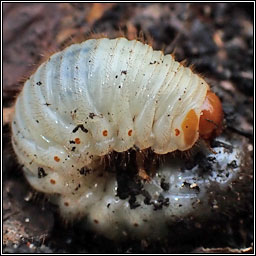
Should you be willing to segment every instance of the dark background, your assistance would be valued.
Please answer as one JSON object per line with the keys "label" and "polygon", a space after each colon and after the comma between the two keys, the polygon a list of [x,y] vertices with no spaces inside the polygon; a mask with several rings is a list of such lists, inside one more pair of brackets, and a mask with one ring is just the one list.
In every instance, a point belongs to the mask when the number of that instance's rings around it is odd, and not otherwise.
{"label": "dark background", "polygon": [[[3,104],[4,110],[10,110],[17,94],[22,89],[22,83],[45,58],[73,42],[81,41],[91,37],[100,37],[103,33],[109,37],[114,38],[123,34],[130,39],[143,36],[149,41],[153,41],[153,49],[164,49],[166,54],[174,52],[177,60],[186,60],[188,66],[193,64],[195,71],[204,76],[206,80],[220,97],[222,101],[225,114],[226,128],[230,133],[239,134],[247,139],[249,148],[253,143],[253,96],[254,92],[253,77],[253,27],[254,7],[253,3],[201,3],[193,4],[189,3],[147,4],[114,3],[110,4],[82,3],[20,3],[3,3]],[[169,240],[159,242],[137,241],[128,241],[118,244],[89,232],[81,231],[78,225],[67,225],[59,219],[53,206],[48,203],[44,196],[33,192],[26,183],[22,175],[21,168],[16,162],[10,144],[10,130],[7,123],[3,128],[3,236],[4,252],[21,252],[98,253],[130,253],[219,252],[250,252],[253,239],[253,216],[252,211],[246,212],[238,221],[235,226],[231,225],[229,230],[224,230],[229,236],[225,239],[217,234],[208,235],[201,234],[197,240],[192,237],[176,243]]]}

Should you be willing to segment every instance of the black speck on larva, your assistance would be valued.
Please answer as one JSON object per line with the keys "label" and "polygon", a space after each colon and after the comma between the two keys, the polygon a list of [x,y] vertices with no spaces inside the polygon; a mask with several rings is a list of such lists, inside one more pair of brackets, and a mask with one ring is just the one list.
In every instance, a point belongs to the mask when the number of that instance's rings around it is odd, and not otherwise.
{"label": "black speck on larva", "polygon": [[47,176],[47,174],[43,168],[42,167],[38,167],[38,178],[42,178],[46,176]]}

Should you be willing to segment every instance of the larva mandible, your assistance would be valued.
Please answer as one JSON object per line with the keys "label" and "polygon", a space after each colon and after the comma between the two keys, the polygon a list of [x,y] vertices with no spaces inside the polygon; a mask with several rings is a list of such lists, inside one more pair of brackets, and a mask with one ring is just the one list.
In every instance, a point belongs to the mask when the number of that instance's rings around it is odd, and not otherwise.
{"label": "larva mandible", "polygon": [[24,167],[25,175],[31,185],[37,190],[47,193],[52,193],[68,195],[77,190],[77,185],[88,187],[90,178],[81,177],[80,171],[84,168],[93,170],[101,167],[100,161],[101,157],[113,151],[123,152],[135,147],[141,150],[149,148],[156,154],[164,154],[178,150],[182,151],[192,148],[199,136],[207,140],[221,132],[222,110],[220,101],[201,77],[193,73],[190,68],[185,67],[178,62],[170,55],[165,55],[160,51],[154,51],[152,47],[135,40],[130,41],[124,38],[111,39],[103,38],[88,40],[80,44],[74,44],[64,50],[53,55],[45,62],[41,64],[35,73],[26,81],[23,89],[16,102],[14,118],[12,124],[12,144],[19,161]]}

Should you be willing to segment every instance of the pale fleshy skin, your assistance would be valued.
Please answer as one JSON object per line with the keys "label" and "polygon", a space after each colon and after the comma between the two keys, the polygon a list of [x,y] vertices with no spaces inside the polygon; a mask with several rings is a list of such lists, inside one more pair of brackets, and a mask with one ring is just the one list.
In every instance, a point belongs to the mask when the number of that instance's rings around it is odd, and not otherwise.
{"label": "pale fleshy skin", "polygon": [[[181,125],[189,110],[193,109],[199,119],[201,107],[208,89],[208,85],[188,68],[184,67],[173,59],[171,55],[164,56],[161,51],[155,51],[149,46],[135,40],[130,42],[124,38],[119,38],[114,40],[105,39],[95,40],[89,40],[81,44],[75,44],[52,56],[44,63],[38,69],[26,82],[23,90],[17,100],[15,108],[15,114],[12,125],[13,135],[13,145],[20,161],[36,175],[38,166],[51,169],[58,173],[65,169],[79,169],[90,164],[93,157],[102,156],[112,151],[124,152],[136,145],[139,149],[151,148],[156,154],[163,154],[177,150],[185,150],[191,148],[198,137],[198,133],[190,145],[184,141]],[[79,128],[76,132],[72,132],[78,125],[83,125],[86,132]],[[177,137],[176,128],[181,132]],[[59,162],[54,159],[56,155]]]}
{"label": "pale fleshy skin", "polygon": [[[164,154],[178,150],[183,151],[192,147],[198,138],[198,130],[190,144],[186,143],[181,125],[190,110],[194,110],[199,123],[201,108],[209,88],[204,80],[187,68],[175,61],[171,55],[164,56],[161,51],[153,51],[152,47],[135,40],[129,41],[124,38],[110,40],[105,39],[89,40],[80,44],[74,44],[64,50],[53,55],[37,69],[37,70],[26,82],[23,89],[16,102],[14,118],[12,124],[12,143],[20,163],[24,165],[25,176],[35,189],[49,194],[54,193],[61,195],[61,200],[71,200],[68,209],[72,210],[72,199],[84,208],[83,213],[78,209],[74,210],[75,214],[68,214],[67,218],[72,218],[76,215],[85,215],[86,210],[95,201],[96,195],[102,196],[102,190],[94,186],[94,179],[102,179],[102,184],[108,180],[105,176],[101,178],[94,176],[82,176],[79,171],[84,167],[94,170],[99,171],[101,157],[113,151],[124,152],[133,147],[144,149],[150,148],[157,154]],[[78,193],[78,184],[82,191]],[[72,197],[74,193],[79,196]],[[111,177],[110,182],[114,182]]]}

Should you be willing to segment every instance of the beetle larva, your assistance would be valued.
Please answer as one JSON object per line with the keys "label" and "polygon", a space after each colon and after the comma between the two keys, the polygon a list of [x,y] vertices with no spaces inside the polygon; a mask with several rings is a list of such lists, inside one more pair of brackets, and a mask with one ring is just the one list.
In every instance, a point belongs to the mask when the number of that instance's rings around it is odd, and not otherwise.
{"label": "beetle larva", "polygon": [[[206,82],[188,68],[175,61],[171,55],[165,55],[160,51],[154,51],[151,47],[136,40],[131,41],[121,38],[111,40],[104,38],[88,40],[80,44],[74,44],[64,50],[53,55],[45,62],[38,67],[37,71],[25,82],[24,89],[16,100],[15,112],[12,124],[12,142],[19,161],[23,165],[26,178],[35,189],[47,193],[61,195],[61,208],[68,207],[67,218],[71,218],[75,215],[84,215],[81,209],[72,211],[72,207],[76,207],[72,202],[72,195],[77,194],[80,188],[80,198],[75,197],[75,201],[86,209],[93,203],[93,198],[86,189],[90,188],[97,194],[97,189],[92,188],[91,184],[97,184],[95,175],[89,175],[85,176],[81,173],[90,170],[97,172],[103,169],[101,161],[102,157],[112,152],[125,152],[133,148],[142,150],[150,148],[156,154],[164,154],[178,150],[183,151],[191,148],[200,137],[207,140],[221,132],[222,112],[221,104],[218,98],[210,89]],[[101,181],[106,184],[106,179]],[[86,203],[80,203],[84,199]]]}

